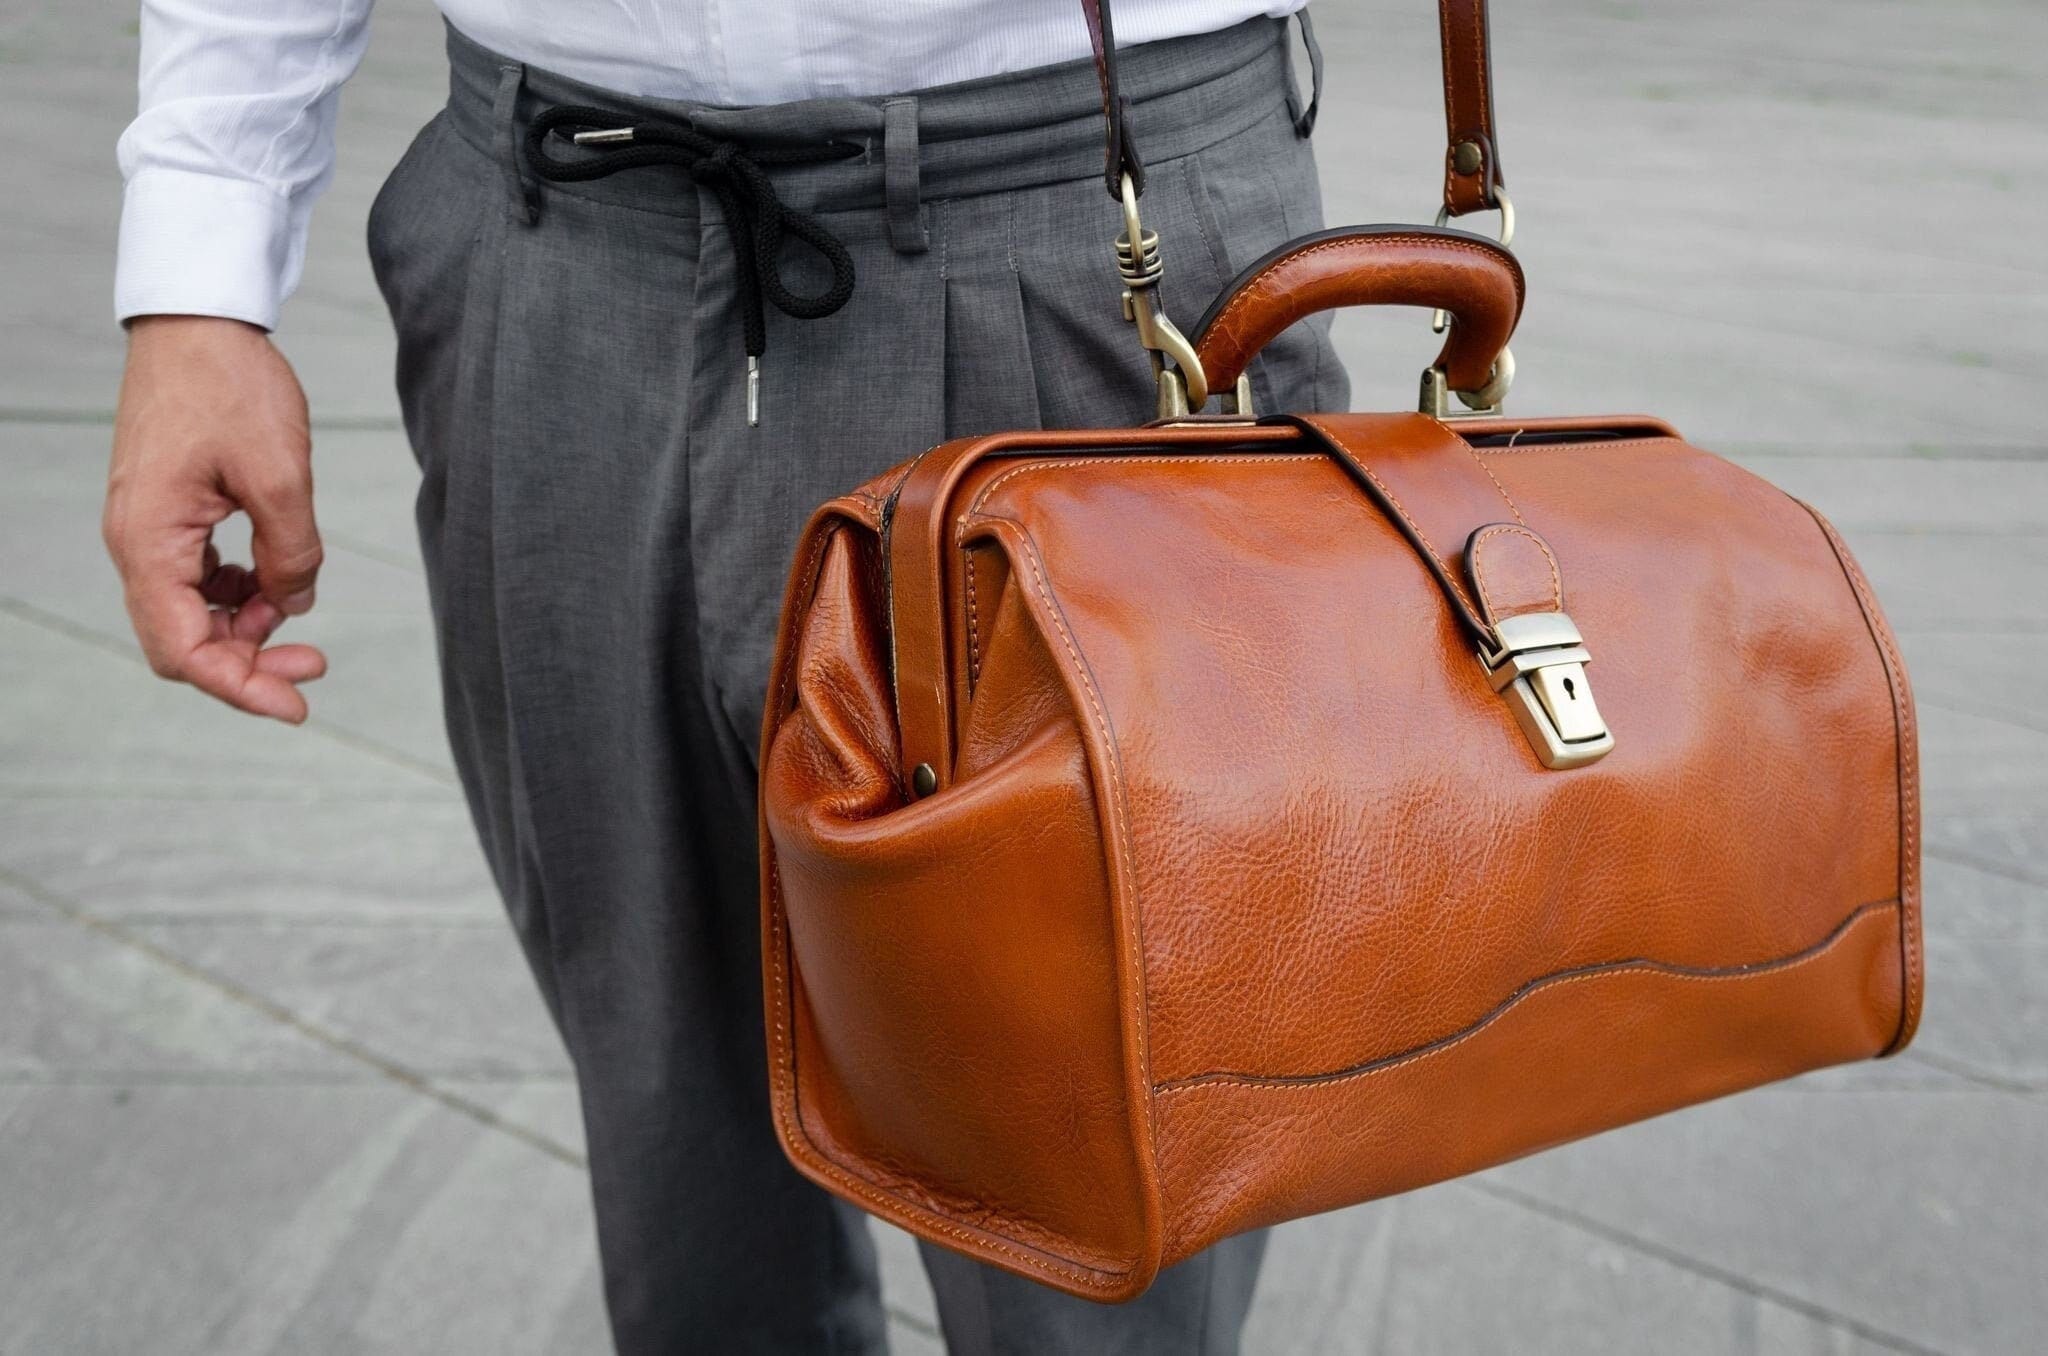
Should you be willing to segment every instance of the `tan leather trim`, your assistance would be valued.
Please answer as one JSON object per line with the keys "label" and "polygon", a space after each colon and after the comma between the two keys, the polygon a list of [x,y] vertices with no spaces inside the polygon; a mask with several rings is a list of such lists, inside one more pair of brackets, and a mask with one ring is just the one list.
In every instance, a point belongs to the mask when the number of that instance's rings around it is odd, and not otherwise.
{"label": "tan leather trim", "polygon": [[1922,1009],[1924,982],[1921,907],[1921,824],[1916,711],[1905,664],[1867,578],[1833,525],[1811,505],[1795,499],[1812,516],[1831,546],[1857,599],[1881,657],[1893,698],[1898,733],[1899,871],[1901,910],[1899,920],[1901,940],[1903,997],[1898,1031],[1881,1055],[1895,1055],[1909,1044],[1916,1032]]}
{"label": "tan leather trim", "polygon": [[1636,973],[1656,974],[1685,981],[1718,981],[1747,979],[1806,964],[1835,947],[1867,914],[1898,909],[1898,900],[1869,902],[1854,909],[1817,942],[1792,953],[1760,961],[1724,967],[1687,966],[1648,958],[1635,958],[1560,970],[1525,982],[1477,1021],[1416,1046],[1339,1069],[1309,1073],[1263,1073],[1216,1071],[1154,1084],[1155,1095],[1168,1096],[1212,1083],[1222,1083],[1279,1088],[1337,1083],[1365,1077],[1450,1050],[1501,1020],[1533,995],[1552,987]]}

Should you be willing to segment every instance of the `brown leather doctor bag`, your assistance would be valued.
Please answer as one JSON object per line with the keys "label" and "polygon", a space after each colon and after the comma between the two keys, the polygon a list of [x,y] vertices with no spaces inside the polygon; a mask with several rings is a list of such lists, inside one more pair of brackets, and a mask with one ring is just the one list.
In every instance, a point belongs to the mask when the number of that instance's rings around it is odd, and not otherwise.
{"label": "brown leather doctor bag", "polygon": [[[1157,311],[1158,243],[1144,232],[1107,14],[1091,4],[1125,236],[1116,242],[1127,306],[1160,380],[1162,420],[1142,429],[1004,433],[945,444],[819,509],[796,550],[768,698],[760,797],[767,1033],[775,1127],[793,1163],[822,1186],[927,1239],[1082,1297],[1130,1299],[1164,1267],[1234,1233],[1415,1188],[1626,1123],[1822,1066],[1898,1051],[1913,1035],[1921,993],[1916,740],[1906,673],[1868,584],[1834,529],[1806,506],[1645,417],[1511,418],[1498,413],[1524,281],[1510,253],[1482,237],[1427,227],[1351,227],[1291,243],[1240,275],[1186,339]],[[1311,311],[1374,302],[1441,308],[1451,319],[1419,413],[1252,417],[1242,372],[1262,343]],[[1483,5],[1446,0],[1447,214],[1506,207],[1491,120]],[[1491,411],[1446,418],[1452,398]]]}

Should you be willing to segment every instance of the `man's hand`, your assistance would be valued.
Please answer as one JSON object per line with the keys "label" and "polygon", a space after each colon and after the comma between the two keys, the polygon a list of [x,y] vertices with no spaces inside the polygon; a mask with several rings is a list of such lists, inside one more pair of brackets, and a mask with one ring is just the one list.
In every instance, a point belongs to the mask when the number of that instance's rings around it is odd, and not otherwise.
{"label": "man's hand", "polygon": [[[184,681],[242,710],[294,723],[305,720],[308,705],[296,686],[322,676],[327,663],[320,650],[303,644],[265,645],[284,620],[310,610],[323,551],[313,516],[308,417],[304,394],[288,363],[260,328],[224,318],[164,315],[134,319],[116,423],[102,534],[123,582],[130,620],[153,669],[164,678]],[[213,527],[239,509],[252,519],[254,569],[222,563],[210,539]]]}

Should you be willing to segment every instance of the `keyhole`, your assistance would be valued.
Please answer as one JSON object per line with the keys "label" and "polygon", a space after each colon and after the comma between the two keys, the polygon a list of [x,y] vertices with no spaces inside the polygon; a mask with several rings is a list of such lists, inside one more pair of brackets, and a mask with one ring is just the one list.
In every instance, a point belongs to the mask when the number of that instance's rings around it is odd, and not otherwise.
{"label": "keyhole", "polygon": [[1576,694],[1574,681],[1571,677],[1566,677],[1562,680],[1564,689],[1567,695],[1568,699],[1575,700]]}

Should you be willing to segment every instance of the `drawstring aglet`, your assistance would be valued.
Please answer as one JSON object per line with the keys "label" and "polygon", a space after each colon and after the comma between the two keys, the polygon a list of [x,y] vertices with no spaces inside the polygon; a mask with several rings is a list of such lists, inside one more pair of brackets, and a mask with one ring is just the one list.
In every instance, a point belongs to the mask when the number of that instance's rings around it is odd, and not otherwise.
{"label": "drawstring aglet", "polygon": [[759,421],[760,358],[749,354],[747,361],[746,397],[747,423],[749,427],[757,427]]}
{"label": "drawstring aglet", "polygon": [[580,131],[573,134],[572,139],[573,143],[580,146],[618,144],[631,143],[635,141],[635,128],[630,126],[616,128]]}

